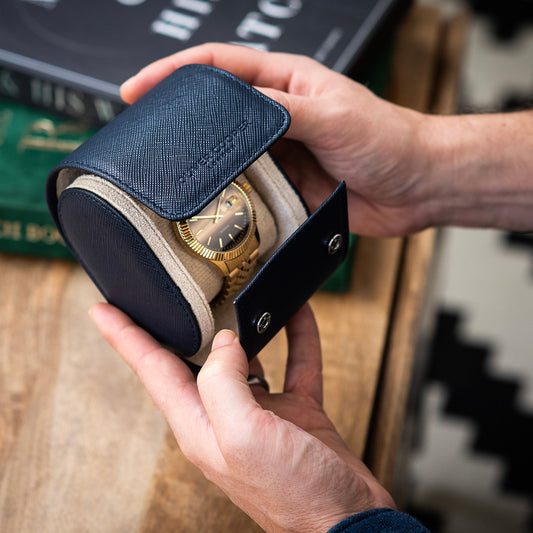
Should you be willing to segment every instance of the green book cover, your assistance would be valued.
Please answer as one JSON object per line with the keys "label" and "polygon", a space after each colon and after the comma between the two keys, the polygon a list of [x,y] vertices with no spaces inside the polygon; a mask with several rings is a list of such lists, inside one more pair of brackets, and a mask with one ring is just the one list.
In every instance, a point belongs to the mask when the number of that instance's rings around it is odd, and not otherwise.
{"label": "green book cover", "polygon": [[49,215],[45,199],[45,182],[49,171],[69,153],[90,136],[94,131],[81,124],[28,108],[10,101],[0,99],[0,250],[54,257],[71,257],[70,253],[63,242]]}

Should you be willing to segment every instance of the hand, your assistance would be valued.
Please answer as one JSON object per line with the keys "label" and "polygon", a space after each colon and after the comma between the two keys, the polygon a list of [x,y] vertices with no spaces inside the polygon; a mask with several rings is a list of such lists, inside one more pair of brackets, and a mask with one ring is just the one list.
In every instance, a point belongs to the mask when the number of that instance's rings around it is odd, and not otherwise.
{"label": "hand", "polygon": [[422,114],[396,106],[377,97],[364,87],[306,57],[286,54],[266,53],[235,45],[212,44],[192,48],[155,62],[142,70],[122,86],[122,97],[130,104],[176,69],[188,63],[200,63],[212,65],[232,72],[286,107],[292,118],[291,125],[286,137],[289,141],[278,142],[271,150],[312,209],[316,209],[334,189],[340,180],[346,180],[348,186],[350,227],[356,233],[388,236],[408,233],[426,226],[428,222],[424,199],[427,192],[424,179],[427,165],[423,150],[419,150],[419,126],[422,121]]}
{"label": "hand", "polygon": [[103,335],[139,376],[152,398],[165,415],[185,456],[203,471],[204,475],[219,486],[230,498],[266,531],[290,531],[323,532],[353,514],[374,508],[395,506],[392,499],[360,461],[350,453],[322,408],[322,380],[320,345],[316,325],[310,308],[306,306],[291,320],[287,328],[289,351],[283,394],[270,394],[260,386],[247,384],[248,373],[262,374],[262,368],[256,359],[249,365],[236,335],[228,330],[221,331],[214,339],[211,353],[196,380],[184,362],[165,349],[121,312],[108,304],[98,304],[91,309],[91,315]]}
{"label": "hand", "polygon": [[430,116],[397,106],[378,98],[362,86],[306,57],[287,54],[266,53],[235,45],[209,44],[189,49],[155,62],[142,70],[122,86],[122,95],[126,102],[132,102],[177,68],[189,63],[209,64],[232,72],[286,107],[293,119],[284,139],[272,147],[273,153],[312,209],[316,209],[332,191],[340,180],[345,180],[348,187],[348,204],[351,232],[379,236],[405,235],[430,226],[450,225],[499,228],[516,231],[531,231],[533,227],[533,182],[530,178],[533,172],[533,112],[454,116]]}

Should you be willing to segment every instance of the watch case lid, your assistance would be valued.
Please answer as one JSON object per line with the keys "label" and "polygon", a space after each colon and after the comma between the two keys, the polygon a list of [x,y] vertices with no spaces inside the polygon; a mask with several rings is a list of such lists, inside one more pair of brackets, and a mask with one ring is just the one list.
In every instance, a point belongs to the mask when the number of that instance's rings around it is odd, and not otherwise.
{"label": "watch case lid", "polygon": [[290,117],[286,109],[229,72],[210,66],[193,64],[185,66],[175,71],[128,108],[63,160],[49,175],[47,186],[47,198],[51,213],[57,224],[57,203],[56,180],[61,170],[68,169],[74,176],[89,173],[98,175],[116,185],[159,215],[170,220],[182,220],[195,215],[273,144],[289,127]]}

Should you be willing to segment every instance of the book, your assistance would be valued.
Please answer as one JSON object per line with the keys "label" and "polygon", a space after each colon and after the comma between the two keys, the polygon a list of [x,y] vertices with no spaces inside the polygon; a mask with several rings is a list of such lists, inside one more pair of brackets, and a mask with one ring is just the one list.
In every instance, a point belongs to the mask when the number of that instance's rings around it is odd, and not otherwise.
{"label": "book", "polygon": [[[66,257],[70,255],[48,214],[42,190],[47,172],[94,131],[80,122],[100,126],[115,117],[124,107],[119,95],[120,84],[148,63],[181,49],[208,41],[230,42],[260,49],[305,54],[340,72],[346,73],[365,82],[380,94],[387,68],[386,56],[390,48],[390,35],[384,36],[412,0],[285,0],[96,0],[89,2],[82,0],[2,0],[0,7],[0,95],[7,100],[0,100],[0,249],[46,256]],[[347,260],[343,272],[336,273],[324,288],[328,290],[345,290],[349,281],[349,264]],[[12,102],[18,101],[56,114],[43,114]],[[353,255],[357,237],[351,236],[349,257]],[[57,113],[76,119],[73,123],[59,119]]]}
{"label": "book", "polygon": [[373,48],[380,48],[389,39],[383,34],[412,0],[254,0],[68,0],[2,0],[0,7],[0,95],[95,124],[105,124],[123,108],[119,93],[120,84],[150,62],[185,48],[208,41],[230,42],[265,50],[289,52],[307,55],[340,72],[357,74],[361,72]]}
{"label": "book", "polygon": [[52,257],[72,257],[64,243],[49,214],[45,198],[45,183],[48,172],[68,154],[89,137],[95,130],[75,121],[44,113],[10,101],[0,99],[0,250],[5,251]]}

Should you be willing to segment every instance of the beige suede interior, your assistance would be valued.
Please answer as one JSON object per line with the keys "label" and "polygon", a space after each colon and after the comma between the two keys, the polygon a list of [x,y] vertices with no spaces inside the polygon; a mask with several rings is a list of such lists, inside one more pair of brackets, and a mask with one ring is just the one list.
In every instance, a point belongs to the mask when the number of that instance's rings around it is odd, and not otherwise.
{"label": "beige suede interior", "polygon": [[[231,300],[213,310],[209,304],[222,288],[223,275],[215,268],[188,252],[176,236],[172,222],[161,217],[113,184],[102,178],[92,175],[81,175],[72,169],[65,169],[60,172],[57,182],[57,196],[67,187],[86,189],[104,199],[127,218],[143,237],[190,305],[198,320],[202,337],[202,347],[190,361],[202,365],[209,352],[211,341],[216,331],[226,328],[236,331],[237,323]],[[239,179],[246,179],[253,187],[252,199],[257,215],[257,226],[260,240],[258,270],[281,244],[307,219],[307,213],[299,197],[268,154],[264,154],[249,167]]]}

